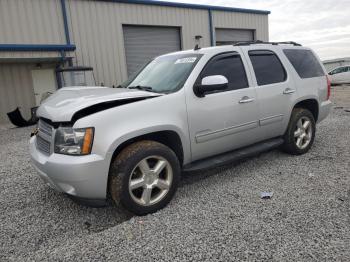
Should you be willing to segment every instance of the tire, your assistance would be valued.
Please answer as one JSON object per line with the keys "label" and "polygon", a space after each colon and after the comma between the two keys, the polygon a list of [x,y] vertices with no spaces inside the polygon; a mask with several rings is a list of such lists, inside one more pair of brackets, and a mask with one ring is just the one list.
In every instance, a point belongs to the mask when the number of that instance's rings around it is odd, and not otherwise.
{"label": "tire", "polygon": [[[284,143],[282,146],[283,151],[293,155],[299,155],[304,154],[309,151],[314,141],[315,136],[316,128],[315,120],[313,114],[309,110],[302,108],[295,108],[292,112],[291,118],[286,132],[284,136]],[[305,128],[307,120],[309,123],[308,127]],[[300,123],[303,127],[301,129]]]}
{"label": "tire", "polygon": [[109,177],[109,194],[112,200],[118,207],[122,207],[137,215],[144,215],[155,212],[168,204],[175,194],[180,178],[181,170],[179,160],[173,151],[163,144],[153,141],[144,140],[132,144],[128,146],[116,157],[111,166]]}

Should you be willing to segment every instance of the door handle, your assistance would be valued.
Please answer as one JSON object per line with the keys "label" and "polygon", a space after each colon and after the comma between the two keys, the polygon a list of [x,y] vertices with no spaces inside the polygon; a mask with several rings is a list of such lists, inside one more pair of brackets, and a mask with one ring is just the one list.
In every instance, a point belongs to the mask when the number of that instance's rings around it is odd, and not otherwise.
{"label": "door handle", "polygon": [[240,104],[253,102],[254,100],[254,98],[249,98],[248,96],[244,96],[244,98],[243,96],[239,102]]}
{"label": "door handle", "polygon": [[295,92],[296,90],[295,89],[287,88],[283,91],[283,94],[291,94]]}

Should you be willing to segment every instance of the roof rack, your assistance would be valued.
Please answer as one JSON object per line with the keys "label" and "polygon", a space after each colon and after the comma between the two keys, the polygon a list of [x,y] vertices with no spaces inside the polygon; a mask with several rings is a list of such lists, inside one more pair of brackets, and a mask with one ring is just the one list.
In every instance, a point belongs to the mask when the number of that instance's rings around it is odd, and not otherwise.
{"label": "roof rack", "polygon": [[284,44],[288,44],[296,46],[303,46],[300,44],[292,41],[278,42],[265,42],[260,40],[257,40],[253,41],[239,42],[232,45],[237,46],[244,46],[256,44],[268,44],[275,45]]}

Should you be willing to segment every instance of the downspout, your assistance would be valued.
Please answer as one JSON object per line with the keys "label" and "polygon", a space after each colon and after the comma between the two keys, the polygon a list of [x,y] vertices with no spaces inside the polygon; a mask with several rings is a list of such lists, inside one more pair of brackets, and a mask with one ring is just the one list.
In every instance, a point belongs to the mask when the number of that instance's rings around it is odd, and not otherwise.
{"label": "downspout", "polygon": [[[67,15],[66,4],[65,0],[61,0],[61,5],[63,21],[65,36],[67,45],[69,45],[71,44],[69,31],[68,20]],[[73,64],[71,57],[68,61],[69,66],[72,66]]]}
{"label": "downspout", "polygon": [[[63,84],[62,83],[61,75],[60,74],[57,70],[60,66],[61,65],[57,65],[56,68],[55,73],[57,84],[57,89],[58,89],[62,88]],[[61,64],[63,64],[65,60],[65,53],[62,49],[61,54]]]}
{"label": "downspout", "polygon": [[215,46],[216,45],[215,42],[216,42],[215,39],[215,30],[213,26],[213,18],[212,9],[209,8],[208,10],[209,22],[210,39],[210,44],[211,46]]}

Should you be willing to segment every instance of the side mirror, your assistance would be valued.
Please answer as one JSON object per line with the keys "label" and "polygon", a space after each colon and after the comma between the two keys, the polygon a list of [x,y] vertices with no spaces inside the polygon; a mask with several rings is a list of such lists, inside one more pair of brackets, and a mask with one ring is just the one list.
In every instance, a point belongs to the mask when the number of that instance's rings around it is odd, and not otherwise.
{"label": "side mirror", "polygon": [[199,97],[204,97],[206,93],[208,93],[216,91],[223,91],[227,89],[228,87],[228,81],[226,77],[221,75],[211,75],[213,76],[208,76],[203,78],[201,84],[195,85],[194,88],[194,93]]}

